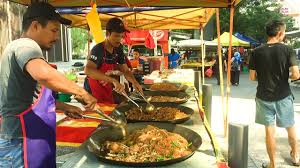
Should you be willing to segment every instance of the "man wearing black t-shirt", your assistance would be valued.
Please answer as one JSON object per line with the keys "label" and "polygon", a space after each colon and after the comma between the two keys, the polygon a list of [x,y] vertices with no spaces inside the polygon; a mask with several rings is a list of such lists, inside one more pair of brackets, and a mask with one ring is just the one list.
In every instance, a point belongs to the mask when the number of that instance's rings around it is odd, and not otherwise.
{"label": "man wearing black t-shirt", "polygon": [[288,81],[289,78],[294,80],[299,78],[299,71],[295,54],[291,47],[287,46],[282,43],[285,35],[285,24],[281,21],[274,20],[266,25],[266,32],[268,36],[268,40],[267,44],[260,46],[254,50],[249,62],[250,76],[250,80],[257,80],[258,82],[256,97],[256,123],[265,125],[266,137],[266,147],[270,160],[270,164],[263,164],[263,167],[270,168],[275,168],[275,137],[274,139],[275,129],[274,125],[276,120],[276,126],[286,128],[288,135],[288,140],[291,147],[290,155],[292,160],[293,165],[299,165],[299,157],[297,149],[297,141],[295,128],[293,102],[293,98]]}
{"label": "man wearing black t-shirt", "polygon": [[112,94],[113,88],[116,92],[120,93],[124,92],[124,86],[120,84],[117,80],[111,77],[111,75],[119,75],[124,74],[125,78],[130,82],[131,82],[136,90],[142,92],[142,88],[136,80],[131,72],[128,67],[125,60],[125,56],[123,52],[122,46],[120,42],[124,35],[124,31],[125,32],[129,31],[125,27],[122,21],[118,18],[112,18],[107,22],[106,27],[106,39],[105,41],[94,46],[88,59],[87,64],[85,68],[85,72],[87,76],[85,83],[85,89],[89,91],[99,102],[104,103],[115,103]]}

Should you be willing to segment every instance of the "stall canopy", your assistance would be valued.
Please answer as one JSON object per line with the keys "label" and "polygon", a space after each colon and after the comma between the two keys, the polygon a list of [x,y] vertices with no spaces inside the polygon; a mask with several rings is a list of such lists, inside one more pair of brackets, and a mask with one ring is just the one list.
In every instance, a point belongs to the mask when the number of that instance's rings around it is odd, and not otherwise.
{"label": "stall canopy", "polygon": [[[172,9],[162,9],[150,10],[146,7],[144,7],[145,11],[140,10],[138,12],[133,9],[126,12],[121,12],[99,13],[102,27],[105,27],[108,20],[113,17],[121,17],[129,29],[198,29],[205,26],[205,25],[209,20],[214,13],[215,13],[215,9],[211,8],[194,8]],[[85,16],[87,14],[65,14],[63,16],[69,19],[72,20],[72,27],[79,27],[86,28],[87,22]],[[62,10],[61,9],[62,13],[66,13],[66,10]],[[72,13],[72,9],[68,12]]]}
{"label": "stall canopy", "polygon": [[[242,0],[47,0],[47,2],[58,8],[58,10],[66,11],[67,10],[62,8],[69,8],[68,16],[63,16],[73,20],[73,27],[86,27],[85,13],[89,10],[79,9],[82,8],[88,9],[92,2],[96,2],[98,7],[98,12],[100,12],[101,25],[105,27],[107,21],[112,17],[121,17],[127,25],[129,29],[198,29],[205,26],[216,10],[212,8],[226,8],[237,4]],[[8,0],[10,1],[26,5],[29,5],[31,2],[39,0]],[[149,10],[149,7],[163,7],[164,9]],[[148,9],[137,9],[140,7],[148,7]],[[118,9],[115,7],[123,7],[123,9]],[[175,7],[182,9],[169,9]]]}
{"label": "stall canopy", "polygon": [[[98,6],[123,6],[128,7],[157,6],[165,6],[163,7],[170,6],[191,7],[199,7],[218,8],[225,8],[229,7],[232,3],[236,4],[240,2],[242,0],[187,0],[95,0]],[[48,0],[47,2],[51,4],[56,7],[86,7],[90,6],[90,4],[91,0]],[[9,0],[11,1],[26,5],[30,4],[32,0]]]}
{"label": "stall canopy", "polygon": [[[232,34],[233,28],[233,23],[234,7],[242,0],[93,0],[98,6],[103,7],[113,7],[118,6],[131,8],[132,7],[175,7],[212,8],[230,8],[230,24],[229,29],[230,33],[222,34],[221,39],[221,44],[224,46],[229,46],[229,54],[228,61],[231,57],[231,46],[250,46],[251,43],[240,40],[233,36],[229,36],[229,34]],[[89,7],[92,0],[48,0],[46,1],[56,7]],[[217,159],[218,165],[222,165],[226,166],[224,163],[224,159],[219,149],[214,137],[211,132],[205,115],[202,110],[201,116],[203,123],[211,138],[214,149]],[[231,62],[229,60],[228,64],[227,77],[226,102],[226,112],[223,111],[224,123],[224,135],[227,136],[228,114],[229,105],[230,83],[230,66]],[[157,20],[153,20],[152,22],[160,24],[159,26],[154,26],[150,29],[163,28],[164,30],[163,24],[168,24],[168,19],[174,18],[178,14],[178,10],[173,11],[169,11],[164,17],[168,17],[161,19]],[[135,15],[140,12],[134,12],[132,13],[125,13],[119,17],[121,17],[124,19],[127,15],[131,15],[128,22],[125,18],[127,25],[130,20],[132,20],[134,27],[142,29],[147,27],[147,23],[143,23],[139,26],[136,22],[139,20],[134,19]],[[27,5],[34,1],[39,1],[37,0],[9,0],[20,4]],[[223,108],[223,94],[224,92],[223,87],[222,66],[220,63],[221,84],[222,104]],[[205,23],[204,20],[200,20],[204,17],[198,17],[197,23],[199,28],[202,23]],[[204,66],[202,66],[202,82],[204,85]],[[218,47],[219,59],[221,61],[221,47]],[[202,49],[202,62],[204,62],[205,55]],[[218,35],[220,28],[219,21],[217,21]],[[181,28],[173,27],[173,29],[184,29],[184,25]],[[115,14],[111,14],[110,16],[113,17],[119,16]],[[219,10],[217,9],[217,18],[219,18]],[[150,20],[151,16],[147,17],[143,17]],[[181,20],[188,19],[183,17],[179,19]],[[198,104],[202,107],[202,102]],[[203,33],[202,34],[201,38],[203,41]],[[84,15],[80,16],[75,17],[84,17]],[[203,32],[203,24],[201,28]],[[167,26],[166,29],[170,29]],[[188,24],[185,25],[189,26]]]}
{"label": "stall canopy", "polygon": [[239,33],[235,33],[234,36],[241,40],[245,41],[250,43],[251,45],[256,46],[260,45],[260,43],[252,38]]}
{"label": "stall canopy", "polygon": [[[250,43],[246,41],[241,40],[236,37],[232,35],[232,46],[242,46],[246,47],[250,46]],[[229,46],[229,38],[230,34],[228,32],[224,32],[220,37],[221,45],[224,46]],[[215,39],[212,41],[217,42],[218,39]]]}

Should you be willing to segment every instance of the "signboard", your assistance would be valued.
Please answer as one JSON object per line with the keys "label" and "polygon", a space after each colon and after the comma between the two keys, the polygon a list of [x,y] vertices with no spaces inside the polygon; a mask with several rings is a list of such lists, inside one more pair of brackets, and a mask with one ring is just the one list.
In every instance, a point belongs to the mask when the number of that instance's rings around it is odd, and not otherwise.
{"label": "signboard", "polygon": [[145,41],[146,38],[149,32],[153,37],[157,37],[157,38],[159,42],[162,41],[168,41],[168,30],[132,30],[129,35],[130,39],[130,40],[135,41]]}
{"label": "signboard", "polygon": [[289,13],[289,8],[287,7],[282,7],[280,10],[281,13],[285,15],[288,15]]}

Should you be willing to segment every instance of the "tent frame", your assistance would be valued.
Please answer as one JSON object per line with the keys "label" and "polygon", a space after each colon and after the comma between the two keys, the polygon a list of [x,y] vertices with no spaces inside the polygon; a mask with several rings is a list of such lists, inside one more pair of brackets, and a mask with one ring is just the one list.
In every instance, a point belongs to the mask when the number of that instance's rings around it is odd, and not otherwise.
{"label": "tent frame", "polygon": [[[226,108],[225,113],[223,109],[224,125],[224,133],[225,137],[227,136],[228,122],[229,99],[230,91],[230,77],[231,79],[230,71],[231,63],[232,43],[233,25],[234,7],[239,0],[228,0],[229,4],[230,12],[230,28],[229,35],[230,33],[229,42],[229,46],[227,67],[226,98]],[[218,55],[220,70],[221,80],[220,78],[221,86],[222,106],[223,108],[223,96],[224,98],[223,91],[223,78],[222,71],[223,73],[222,61],[222,57],[220,39],[220,29],[219,14],[219,10],[218,8],[216,12],[217,22],[218,46]],[[144,1],[141,3],[131,4],[129,4],[127,0],[125,0],[126,4],[122,3],[117,3],[113,1],[109,0],[101,0],[105,2],[109,2],[113,5],[126,6],[140,6],[144,5],[142,3],[153,3],[160,2],[160,0],[150,0]],[[216,143],[212,137],[212,133],[210,131],[210,127],[204,122],[205,128],[208,130],[208,133],[212,140],[212,142],[215,148]],[[203,25],[200,21],[199,27],[200,25],[201,33],[201,40],[203,40]],[[152,23],[164,21],[165,20],[174,18],[175,16],[168,18],[164,18],[158,21]],[[203,52],[204,48],[203,44],[202,47],[202,60],[204,64],[204,58],[205,56]],[[204,65],[202,69],[203,85],[204,83]],[[31,2],[35,2],[42,1],[47,2],[47,0],[31,0]],[[211,3],[220,3],[219,1],[215,0],[210,0]],[[215,149],[216,158],[217,156],[217,161],[220,161],[218,157],[218,153]],[[205,114],[201,112],[201,116],[204,115],[204,120],[205,122]],[[136,15],[136,11],[135,13],[128,15]],[[108,14],[114,16],[116,15],[110,14]],[[140,27],[142,26],[138,26],[136,27]],[[225,4],[228,5],[228,3]]]}

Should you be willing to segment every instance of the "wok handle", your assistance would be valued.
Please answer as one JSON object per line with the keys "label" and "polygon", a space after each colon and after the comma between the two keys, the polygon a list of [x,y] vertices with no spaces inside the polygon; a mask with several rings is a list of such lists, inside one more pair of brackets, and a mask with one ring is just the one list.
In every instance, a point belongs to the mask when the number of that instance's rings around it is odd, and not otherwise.
{"label": "wok handle", "polygon": [[98,109],[94,110],[101,116],[108,120],[109,121],[110,121],[116,124],[119,124],[116,120],[105,114],[105,113]]}
{"label": "wok handle", "polygon": [[151,104],[150,103],[141,92],[138,91],[139,94],[144,100],[147,104]]}
{"label": "wok handle", "polygon": [[[114,119],[107,115],[103,112],[100,110],[99,111],[99,107],[97,104],[94,110],[98,114],[102,117],[104,118],[93,117],[93,116],[82,115],[82,117],[91,119],[95,119],[108,121],[112,122],[117,125],[121,123],[118,122]],[[75,99],[84,105],[86,104],[79,98],[75,98]]]}
{"label": "wok handle", "polygon": [[102,120],[107,121],[111,121],[105,118],[101,118],[92,116],[84,115],[80,115],[84,118],[91,119]]}

